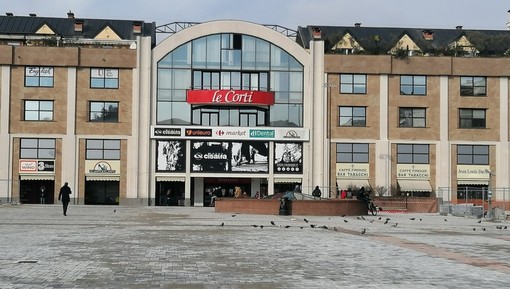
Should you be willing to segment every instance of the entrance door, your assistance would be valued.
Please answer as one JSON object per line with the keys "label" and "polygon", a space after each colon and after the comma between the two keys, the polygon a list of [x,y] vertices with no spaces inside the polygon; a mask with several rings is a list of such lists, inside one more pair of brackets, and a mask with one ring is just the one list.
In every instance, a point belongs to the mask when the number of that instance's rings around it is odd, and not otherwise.
{"label": "entrance door", "polygon": [[179,182],[169,181],[171,182],[163,181],[157,181],[156,184],[156,195],[155,206],[184,206],[185,194],[184,195],[185,189],[185,182]]}
{"label": "entrance door", "polygon": [[20,180],[20,203],[25,204],[54,204],[55,198],[55,193],[54,180]]}

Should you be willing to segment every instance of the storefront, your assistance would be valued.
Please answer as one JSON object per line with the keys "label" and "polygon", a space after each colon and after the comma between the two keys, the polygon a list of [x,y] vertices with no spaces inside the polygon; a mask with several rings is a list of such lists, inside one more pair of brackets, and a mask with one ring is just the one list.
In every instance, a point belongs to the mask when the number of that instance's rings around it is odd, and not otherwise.
{"label": "storefront", "polygon": [[86,171],[85,176],[85,185],[84,204],[89,205],[119,205],[120,177],[120,161],[112,160],[85,160],[85,167]]}
{"label": "storefront", "polygon": [[55,203],[55,197],[54,193],[55,189],[55,162],[52,160],[29,160],[23,159],[19,161],[20,203],[29,204],[51,204]]}
{"label": "storefront", "polygon": [[[153,58],[155,95],[153,105],[156,113],[151,127],[152,173],[151,180],[155,193],[152,197],[155,205],[168,205],[210,206],[213,196],[230,197],[257,197],[290,190],[312,181],[311,167],[304,164],[310,160],[310,137],[311,115],[306,116],[305,103],[313,103],[305,85],[311,76],[304,71],[310,68],[310,55],[291,39],[278,32],[263,26],[239,21],[218,21],[189,27],[166,39],[154,49]],[[236,190],[243,192],[236,195]]]}

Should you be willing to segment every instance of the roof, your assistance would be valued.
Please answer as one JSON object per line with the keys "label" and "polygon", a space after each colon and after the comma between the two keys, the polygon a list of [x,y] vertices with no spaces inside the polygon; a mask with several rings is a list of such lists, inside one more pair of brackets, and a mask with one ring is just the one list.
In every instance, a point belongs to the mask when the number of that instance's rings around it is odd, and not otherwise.
{"label": "roof", "polygon": [[[62,18],[41,17],[33,16],[0,16],[0,35],[37,35],[36,33],[42,26],[47,25],[57,35],[67,38],[77,38],[92,39],[101,32],[104,28],[108,26],[123,40],[135,40],[137,36],[150,36],[155,40],[155,23],[146,23],[140,20],[121,20],[99,19],[77,18],[72,17]],[[75,32],[75,22],[79,22],[83,23],[83,28],[81,32]],[[133,24],[141,24],[141,33],[133,33]]]}
{"label": "roof", "polygon": [[[466,30],[459,27],[455,29],[410,28],[363,27],[359,26],[307,26],[298,28],[298,36],[295,41],[308,50],[309,44],[313,37],[313,31],[319,29],[321,33],[321,39],[325,41],[325,45],[326,53],[332,53],[331,48],[335,45],[348,33],[366,50],[374,49],[377,46],[385,53],[391,50],[402,38],[405,35],[409,36],[420,48],[423,51],[438,49],[446,49],[453,43],[454,43],[464,36],[479,50],[485,49],[492,51],[506,52],[510,47],[510,31],[506,30]],[[424,36],[425,31],[432,34],[432,40],[426,40]]]}

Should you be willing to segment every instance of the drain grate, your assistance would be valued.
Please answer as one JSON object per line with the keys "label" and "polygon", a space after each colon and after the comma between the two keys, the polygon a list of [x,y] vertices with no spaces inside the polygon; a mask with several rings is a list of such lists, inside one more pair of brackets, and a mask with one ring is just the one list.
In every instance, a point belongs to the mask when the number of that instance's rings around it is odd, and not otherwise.
{"label": "drain grate", "polygon": [[22,264],[27,263],[38,263],[38,261],[36,260],[21,260],[16,263]]}

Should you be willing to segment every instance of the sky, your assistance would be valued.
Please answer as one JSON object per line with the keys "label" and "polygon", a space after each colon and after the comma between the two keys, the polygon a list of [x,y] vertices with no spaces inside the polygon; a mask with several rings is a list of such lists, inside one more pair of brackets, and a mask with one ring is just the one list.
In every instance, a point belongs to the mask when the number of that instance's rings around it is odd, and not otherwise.
{"label": "sky", "polygon": [[205,22],[213,20],[243,20],[262,24],[279,25],[294,30],[301,26],[315,25],[330,26],[349,26],[358,23],[366,27],[393,27],[451,29],[461,25],[466,29],[497,30],[505,30],[509,16],[510,2],[505,0],[429,0],[425,1],[409,0],[257,0],[253,1],[235,0],[113,0],[0,0],[0,15],[9,12],[19,16],[34,13],[41,17],[67,17],[67,12],[72,11],[76,18],[85,18],[139,20],[147,22],[155,22],[157,26],[175,22]]}

